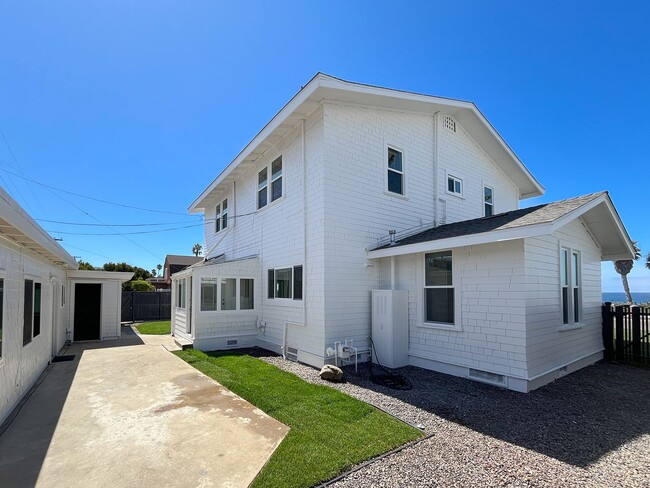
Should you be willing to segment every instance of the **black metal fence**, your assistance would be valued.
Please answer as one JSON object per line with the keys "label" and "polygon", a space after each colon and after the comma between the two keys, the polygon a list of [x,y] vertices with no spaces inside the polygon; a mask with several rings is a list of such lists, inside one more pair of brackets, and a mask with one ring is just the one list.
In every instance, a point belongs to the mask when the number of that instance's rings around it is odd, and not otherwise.
{"label": "black metal fence", "polygon": [[650,307],[628,306],[629,305],[615,306],[606,302],[602,307],[603,325],[603,339],[605,350],[605,359],[637,363],[650,364]]}
{"label": "black metal fence", "polygon": [[125,322],[153,320],[171,320],[171,292],[144,292],[122,291],[122,297],[121,320]]}

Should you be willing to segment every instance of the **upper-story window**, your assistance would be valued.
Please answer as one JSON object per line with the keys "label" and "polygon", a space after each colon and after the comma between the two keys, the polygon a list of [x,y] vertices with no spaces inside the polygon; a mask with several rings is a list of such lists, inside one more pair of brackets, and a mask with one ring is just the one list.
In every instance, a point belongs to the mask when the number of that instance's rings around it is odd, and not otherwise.
{"label": "upper-story window", "polygon": [[222,230],[227,228],[228,224],[228,200],[224,199],[222,203],[216,206],[215,219],[215,232],[218,232]]}
{"label": "upper-story window", "polygon": [[389,146],[388,151],[387,165],[388,163],[387,188],[389,192],[404,195],[404,180],[403,153],[390,147]]}
{"label": "upper-story window", "polygon": [[[278,156],[269,166],[262,169],[258,174],[257,207],[259,209],[263,208],[269,203],[281,198],[283,193],[282,178],[282,156]],[[269,179],[269,173],[270,175],[270,182]]]}
{"label": "upper-story window", "polygon": [[463,194],[462,181],[461,179],[451,175],[448,175],[447,187],[447,191],[452,194],[460,196]]}
{"label": "upper-story window", "polygon": [[488,217],[494,215],[493,188],[486,186],[484,186],[484,216]]}

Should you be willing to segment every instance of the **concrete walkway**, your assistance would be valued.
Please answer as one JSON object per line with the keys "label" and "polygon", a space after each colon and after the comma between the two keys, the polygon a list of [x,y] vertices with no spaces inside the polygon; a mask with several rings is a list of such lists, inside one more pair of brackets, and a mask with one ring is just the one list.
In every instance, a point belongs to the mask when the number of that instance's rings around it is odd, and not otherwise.
{"label": "concrete walkway", "polygon": [[72,345],[65,355],[75,354],[75,361],[55,363],[48,367],[45,377],[0,438],[0,487],[219,487],[248,486],[287,433],[288,428],[199,372],[169,352],[174,346],[170,336],[140,336],[124,326],[122,340]]}

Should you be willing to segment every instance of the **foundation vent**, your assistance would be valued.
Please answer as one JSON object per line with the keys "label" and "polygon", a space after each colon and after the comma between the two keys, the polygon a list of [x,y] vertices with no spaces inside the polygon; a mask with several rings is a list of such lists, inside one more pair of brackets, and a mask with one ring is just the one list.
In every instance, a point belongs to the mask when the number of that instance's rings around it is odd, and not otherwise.
{"label": "foundation vent", "polygon": [[227,347],[236,347],[238,344],[238,340],[234,339],[230,340],[227,340]]}
{"label": "foundation vent", "polygon": [[477,380],[494,384],[501,385],[505,385],[506,379],[504,375],[502,375],[485,371],[469,368],[469,377]]}
{"label": "foundation vent", "polygon": [[298,358],[298,349],[294,347],[291,347],[287,346],[285,355],[287,359],[293,361],[297,362]]}
{"label": "foundation vent", "polygon": [[444,127],[452,132],[456,133],[456,124],[455,120],[451,117],[449,116],[445,116],[443,122]]}

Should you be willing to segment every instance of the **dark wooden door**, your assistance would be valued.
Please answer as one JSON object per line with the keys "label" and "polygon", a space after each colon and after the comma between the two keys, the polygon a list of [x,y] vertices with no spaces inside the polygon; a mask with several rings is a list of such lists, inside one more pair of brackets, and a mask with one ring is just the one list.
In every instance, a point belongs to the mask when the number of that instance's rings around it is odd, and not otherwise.
{"label": "dark wooden door", "polygon": [[101,320],[101,284],[75,284],[74,330],[74,341],[95,340],[100,340]]}

